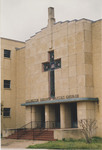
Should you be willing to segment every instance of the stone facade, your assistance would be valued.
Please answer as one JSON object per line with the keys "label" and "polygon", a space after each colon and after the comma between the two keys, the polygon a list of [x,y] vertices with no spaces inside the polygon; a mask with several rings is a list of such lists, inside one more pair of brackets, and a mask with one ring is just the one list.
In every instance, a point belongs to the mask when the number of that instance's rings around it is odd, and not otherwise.
{"label": "stone facade", "polygon": [[[48,62],[49,60],[49,52],[54,50],[54,60],[61,59],[61,68],[54,70],[55,93],[55,97],[57,97],[57,104],[58,102],[58,98],[62,99],[67,96],[70,99],[77,96],[76,106],[77,108],[77,124],[80,119],[90,118],[97,120],[98,129],[96,135],[98,136],[102,136],[102,78],[102,48],[101,50],[102,34],[101,30],[102,28],[102,20],[94,21],[89,20],[85,19],[77,20],[62,22],[55,23],[54,14],[54,8],[49,8],[48,22],[48,26],[39,32],[24,43],[6,39],[1,38],[1,88],[3,107],[11,107],[11,117],[2,117],[2,128],[18,128],[31,121],[41,121],[41,107],[40,102],[42,102],[42,98],[45,99],[45,121],[56,121],[55,115],[56,103],[52,104],[46,103],[46,100],[51,101],[52,100],[47,100],[50,96],[49,91],[50,93],[49,75],[49,71],[43,71],[43,63]],[[60,103],[60,128],[71,128],[71,101],[69,102]],[[10,49],[12,54],[10,59],[5,59],[3,55],[4,49]],[[6,79],[11,80],[11,89],[4,89],[3,82]],[[92,98],[98,98],[100,102],[95,102]],[[83,101],[84,98],[93,100]],[[56,132],[55,138],[57,135],[57,129]],[[23,103],[25,107],[21,106]],[[36,101],[38,105],[35,105]]]}
{"label": "stone facade", "polygon": [[[24,94],[24,90],[22,88],[23,85],[22,84],[24,81],[23,79],[25,74],[24,74],[23,70],[24,68],[24,64],[21,62],[25,62],[23,61],[24,55],[21,53],[24,51],[23,48],[21,52],[20,50],[18,55],[18,52],[14,49],[17,47],[24,47],[26,43],[13,40],[5,39],[6,38],[2,38],[0,39],[1,43],[1,102],[3,106],[3,108],[10,108],[10,116],[6,116],[8,117],[2,115],[1,118],[2,120],[1,125],[2,129],[11,128],[15,128],[20,126],[18,125],[22,125],[22,122],[24,125],[24,121],[22,118],[23,115],[24,118],[25,116],[24,107],[21,111],[20,103],[25,101]],[[4,49],[10,50],[11,51],[11,55],[10,58],[4,57]],[[10,88],[4,88],[4,80],[11,80],[11,84]],[[23,75],[22,77],[22,73]],[[21,82],[22,79],[22,83]],[[22,89],[23,91],[22,93]],[[22,116],[20,115],[22,114]],[[23,94],[20,94],[21,93]]]}

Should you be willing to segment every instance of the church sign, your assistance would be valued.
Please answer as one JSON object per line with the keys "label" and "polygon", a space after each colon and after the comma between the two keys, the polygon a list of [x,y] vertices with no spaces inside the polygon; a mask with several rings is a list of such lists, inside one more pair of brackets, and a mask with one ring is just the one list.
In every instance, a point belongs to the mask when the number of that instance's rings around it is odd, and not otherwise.
{"label": "church sign", "polygon": [[63,96],[59,96],[52,98],[50,97],[46,98],[42,98],[36,99],[26,100],[26,103],[33,102],[47,101],[52,100],[56,100],[63,99],[74,98],[78,98],[80,96],[77,94],[75,95],[69,95]]}

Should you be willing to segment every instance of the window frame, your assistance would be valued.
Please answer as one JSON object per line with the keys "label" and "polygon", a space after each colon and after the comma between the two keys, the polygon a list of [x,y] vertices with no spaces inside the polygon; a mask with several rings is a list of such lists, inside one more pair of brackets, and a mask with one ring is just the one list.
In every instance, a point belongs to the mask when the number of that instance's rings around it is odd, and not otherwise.
{"label": "window frame", "polygon": [[[3,117],[10,117],[11,115],[11,108],[3,108]],[[8,110],[7,111],[7,109],[8,109]]]}
{"label": "window frame", "polygon": [[[4,58],[11,58],[11,50],[5,49],[4,50]],[[8,53],[5,52],[10,52]],[[5,53],[6,53],[6,54],[5,55]]]}
{"label": "window frame", "polygon": [[[10,89],[11,87],[11,80],[4,80],[4,89]],[[5,81],[9,81],[9,83],[5,83]]]}

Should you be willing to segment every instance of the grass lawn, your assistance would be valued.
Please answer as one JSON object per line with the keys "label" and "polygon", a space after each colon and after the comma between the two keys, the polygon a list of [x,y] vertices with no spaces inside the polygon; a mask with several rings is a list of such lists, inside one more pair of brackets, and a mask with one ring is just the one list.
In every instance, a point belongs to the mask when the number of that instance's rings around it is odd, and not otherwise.
{"label": "grass lawn", "polygon": [[102,138],[97,137],[93,137],[95,138],[92,138],[92,143],[88,144],[86,142],[84,139],[74,140],[76,139],[70,139],[59,141],[61,140],[55,141],[51,141],[47,143],[34,145],[30,145],[30,146],[26,148],[37,149],[102,149]]}

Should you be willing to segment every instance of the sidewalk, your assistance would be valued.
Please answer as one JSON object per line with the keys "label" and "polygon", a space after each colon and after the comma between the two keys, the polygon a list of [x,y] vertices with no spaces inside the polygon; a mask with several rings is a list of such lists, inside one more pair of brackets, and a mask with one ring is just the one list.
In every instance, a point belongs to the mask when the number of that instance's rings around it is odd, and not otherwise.
{"label": "sidewalk", "polygon": [[2,138],[1,141],[1,149],[4,149],[2,150],[7,149],[5,150],[10,149],[8,150],[13,149],[26,149],[29,145],[33,145],[38,144],[46,143],[49,141],[37,141],[33,140],[35,141],[31,140],[22,140],[12,139],[8,139]]}

